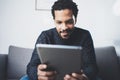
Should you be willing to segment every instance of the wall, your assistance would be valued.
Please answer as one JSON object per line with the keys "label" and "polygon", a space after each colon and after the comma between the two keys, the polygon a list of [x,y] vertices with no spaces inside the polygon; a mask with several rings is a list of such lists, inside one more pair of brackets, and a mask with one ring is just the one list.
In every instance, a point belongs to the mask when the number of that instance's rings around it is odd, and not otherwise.
{"label": "wall", "polygon": [[[51,12],[49,11],[43,11],[35,10],[35,0],[0,0],[0,53],[7,53],[9,45],[14,45],[22,47],[33,48],[34,46],[34,44],[38,36],[41,32],[41,31],[54,27],[53,18],[52,20]],[[120,46],[120,40],[119,35],[120,37],[119,29],[120,25],[119,20],[120,22],[120,16],[115,16],[113,13],[113,6],[116,0],[77,0],[78,2],[77,1],[79,8],[78,20],[76,26],[86,29],[90,31],[92,35],[95,47],[112,45],[115,46],[118,55],[120,55],[120,50],[119,52]]]}

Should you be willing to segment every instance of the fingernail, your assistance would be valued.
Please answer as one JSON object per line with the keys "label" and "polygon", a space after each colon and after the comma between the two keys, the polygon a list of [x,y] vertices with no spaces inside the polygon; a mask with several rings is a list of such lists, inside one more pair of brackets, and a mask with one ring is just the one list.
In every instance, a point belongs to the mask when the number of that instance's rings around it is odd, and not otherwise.
{"label": "fingernail", "polygon": [[43,68],[47,68],[47,65],[43,65]]}
{"label": "fingernail", "polygon": [[69,78],[70,78],[70,75],[66,74],[66,77]]}
{"label": "fingernail", "polygon": [[72,73],[73,76],[76,76],[76,73]]}

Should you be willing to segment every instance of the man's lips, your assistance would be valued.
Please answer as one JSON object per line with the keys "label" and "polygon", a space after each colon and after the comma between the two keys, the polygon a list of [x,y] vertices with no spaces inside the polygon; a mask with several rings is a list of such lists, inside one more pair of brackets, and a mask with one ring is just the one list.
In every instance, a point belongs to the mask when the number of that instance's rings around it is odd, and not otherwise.
{"label": "man's lips", "polygon": [[64,31],[60,31],[60,34],[64,36],[68,36],[70,33],[70,31],[66,30],[62,30]]}
{"label": "man's lips", "polygon": [[69,33],[67,32],[62,32],[64,33],[60,33],[62,37],[66,38],[69,37]]}
{"label": "man's lips", "polygon": [[68,29],[65,30],[61,30],[60,33],[70,33],[72,31]]}

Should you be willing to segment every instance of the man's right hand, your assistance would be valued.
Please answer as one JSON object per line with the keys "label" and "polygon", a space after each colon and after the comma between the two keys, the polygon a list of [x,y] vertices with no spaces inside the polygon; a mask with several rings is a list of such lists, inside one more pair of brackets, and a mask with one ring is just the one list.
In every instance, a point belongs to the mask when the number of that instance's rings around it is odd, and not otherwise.
{"label": "man's right hand", "polygon": [[56,72],[57,71],[48,71],[46,70],[48,66],[45,64],[40,64],[39,66],[38,64],[37,70],[38,80],[55,80]]}

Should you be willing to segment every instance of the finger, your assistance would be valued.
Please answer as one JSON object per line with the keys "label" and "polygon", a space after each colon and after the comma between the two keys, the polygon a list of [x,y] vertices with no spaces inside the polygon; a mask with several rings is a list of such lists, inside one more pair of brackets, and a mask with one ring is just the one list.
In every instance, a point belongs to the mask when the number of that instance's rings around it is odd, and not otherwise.
{"label": "finger", "polygon": [[64,80],[69,80],[70,79],[70,75],[66,74],[64,78]]}
{"label": "finger", "polygon": [[40,72],[48,67],[46,66],[48,65],[43,64],[39,64],[41,65],[38,65],[37,70],[37,75],[39,76],[41,73]]}
{"label": "finger", "polygon": [[83,78],[82,74],[72,73],[72,76],[77,79],[79,80],[83,80]]}
{"label": "finger", "polygon": [[43,70],[47,68],[47,65],[45,64],[41,64],[39,65],[38,66],[38,70]]}
{"label": "finger", "polygon": [[65,75],[64,80],[78,80],[78,79],[74,77],[69,75]]}
{"label": "finger", "polygon": [[54,80],[56,78],[52,76],[51,77],[43,76],[38,76],[38,80]]}
{"label": "finger", "polygon": [[79,73],[72,73],[72,76],[77,77],[81,77],[83,75],[81,74],[85,74],[84,73],[82,69]]}
{"label": "finger", "polygon": [[56,71],[39,71],[39,74],[37,75],[46,76],[51,76],[56,75]]}
{"label": "finger", "polygon": [[80,80],[88,80],[87,76],[84,74],[80,74],[72,73],[72,76]]}
{"label": "finger", "polygon": [[77,77],[83,76],[81,75],[76,73],[72,73],[72,76]]}

